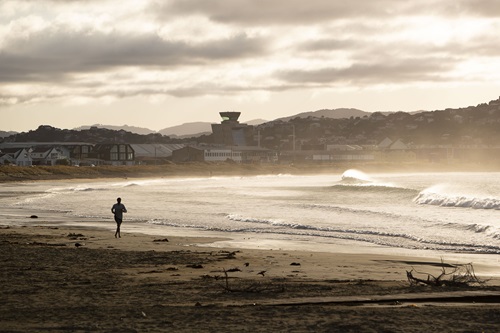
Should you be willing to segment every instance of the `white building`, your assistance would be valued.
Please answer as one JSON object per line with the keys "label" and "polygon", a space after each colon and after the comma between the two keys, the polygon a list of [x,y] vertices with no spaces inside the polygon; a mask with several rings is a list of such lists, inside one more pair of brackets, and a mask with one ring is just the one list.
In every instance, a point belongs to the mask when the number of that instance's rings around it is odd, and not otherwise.
{"label": "white building", "polygon": [[240,164],[242,160],[242,155],[241,151],[237,151],[229,148],[224,148],[212,148],[204,150],[204,160],[208,162],[220,162],[224,161],[231,160]]}
{"label": "white building", "polygon": [[0,164],[13,164],[19,166],[32,166],[32,161],[31,155],[29,149],[21,148],[5,148],[0,150]]}

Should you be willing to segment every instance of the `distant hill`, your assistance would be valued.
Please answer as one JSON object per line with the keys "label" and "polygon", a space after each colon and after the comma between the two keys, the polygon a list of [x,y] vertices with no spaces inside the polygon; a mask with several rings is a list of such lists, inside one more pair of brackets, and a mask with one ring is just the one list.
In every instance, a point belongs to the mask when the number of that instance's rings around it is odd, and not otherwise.
{"label": "distant hill", "polygon": [[159,130],[158,133],[169,136],[174,136],[181,137],[189,135],[190,136],[199,136],[205,134],[210,134],[212,130],[211,129],[211,123],[207,122],[189,122],[191,123],[186,123],[179,125],[166,128]]}
{"label": "distant hill", "polygon": [[287,121],[298,117],[301,118],[307,118],[309,117],[322,118],[320,117],[339,119],[354,117],[360,117],[367,116],[371,115],[371,112],[368,112],[357,109],[351,108],[339,108],[337,109],[320,109],[322,110],[303,112],[292,116],[276,119],[278,120]]}
{"label": "distant hill", "polygon": [[12,135],[17,134],[17,132],[11,131],[1,131],[0,129],[0,138],[4,138]]}
{"label": "distant hill", "polygon": [[91,127],[95,127],[105,129],[116,130],[114,131],[124,130],[128,132],[134,133],[142,135],[146,135],[156,133],[155,131],[145,128],[133,126],[124,125],[122,126],[109,125],[97,124],[93,124],[95,125],[85,126],[81,126],[77,128],[74,128],[74,130],[87,130],[91,128]]}
{"label": "distant hill", "polygon": [[258,125],[268,122],[268,120],[260,119],[253,119],[255,120],[245,121],[247,122],[243,121],[242,123],[244,123],[255,126]]}
{"label": "distant hill", "polygon": [[[169,136],[174,137],[197,137],[203,135],[211,134],[212,132],[211,123],[207,122],[193,122],[189,123],[185,123],[181,125],[165,128],[159,131],[160,134]],[[256,119],[246,122],[241,120],[241,123],[245,123],[251,125],[259,125],[268,121],[261,119]]]}
{"label": "distant hill", "polygon": [[179,140],[163,136],[156,132],[144,135],[130,132],[122,129],[116,130],[105,128],[101,128],[94,126],[89,129],[73,130],[56,128],[49,125],[40,125],[37,129],[15,134],[4,139],[5,142],[76,142],[99,143],[127,143],[131,144],[152,143],[180,143]]}

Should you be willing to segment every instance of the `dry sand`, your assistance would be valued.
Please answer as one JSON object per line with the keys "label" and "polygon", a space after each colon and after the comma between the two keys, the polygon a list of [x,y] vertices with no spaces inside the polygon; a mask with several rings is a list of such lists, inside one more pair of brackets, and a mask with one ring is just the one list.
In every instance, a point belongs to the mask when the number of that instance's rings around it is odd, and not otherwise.
{"label": "dry sand", "polygon": [[[115,239],[114,231],[64,226],[6,226],[0,227],[0,332],[272,332],[500,332],[500,284],[495,278],[480,286],[454,287],[411,286],[406,278],[406,270],[414,269],[439,275],[439,259],[373,255],[217,248],[210,246],[218,239],[178,237],[163,237],[129,233],[123,227],[121,239]],[[481,269],[476,267],[476,273],[481,276]]]}

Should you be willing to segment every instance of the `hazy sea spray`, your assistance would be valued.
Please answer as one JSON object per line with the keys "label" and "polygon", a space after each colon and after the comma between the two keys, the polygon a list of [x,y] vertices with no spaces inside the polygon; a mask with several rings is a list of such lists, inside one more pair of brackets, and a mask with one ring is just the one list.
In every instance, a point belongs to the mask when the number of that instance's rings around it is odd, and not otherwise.
{"label": "hazy sea spray", "polygon": [[451,193],[446,192],[445,186],[439,185],[440,186],[435,186],[420,192],[414,200],[417,203],[423,205],[432,205],[446,207],[454,207],[480,209],[500,209],[500,198],[492,197],[478,197],[470,195],[459,194],[451,192]]}

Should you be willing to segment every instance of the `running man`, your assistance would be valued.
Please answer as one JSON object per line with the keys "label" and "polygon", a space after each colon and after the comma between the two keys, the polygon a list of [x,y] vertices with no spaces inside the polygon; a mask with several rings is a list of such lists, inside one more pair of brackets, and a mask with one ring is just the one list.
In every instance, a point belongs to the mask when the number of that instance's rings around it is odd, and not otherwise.
{"label": "running man", "polygon": [[114,218],[117,224],[117,228],[115,234],[115,238],[121,238],[120,232],[120,228],[123,218],[123,213],[127,212],[126,208],[121,202],[121,197],[117,198],[117,203],[112,206],[111,211],[114,214]]}

